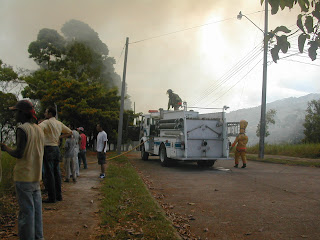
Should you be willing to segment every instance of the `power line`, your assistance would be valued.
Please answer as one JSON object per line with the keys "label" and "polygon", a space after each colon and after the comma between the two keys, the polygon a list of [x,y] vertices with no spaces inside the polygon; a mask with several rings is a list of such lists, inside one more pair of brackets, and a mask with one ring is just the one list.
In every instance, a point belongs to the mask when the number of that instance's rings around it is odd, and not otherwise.
{"label": "power line", "polygon": [[122,55],[126,45],[124,44],[123,48],[119,57],[116,63],[116,65],[119,61]]}
{"label": "power line", "polygon": [[253,62],[256,57],[261,53],[261,49],[257,49],[260,44],[253,49],[243,58],[238,62],[221,77],[213,84],[209,87],[206,87],[206,90],[196,99],[192,101],[192,105],[194,105],[202,101],[206,98],[210,96],[212,94],[219,88],[233,77],[236,73],[240,72],[243,68],[252,62]]}
{"label": "power line", "polygon": [[261,51],[256,51],[250,58],[242,60],[239,66],[235,65],[235,67],[229,71],[221,78],[217,81],[209,88],[203,93],[201,95],[195,102],[193,105],[197,104],[197,103],[201,102],[213,94],[220,88],[225,84],[233,77],[238,73],[246,66],[247,66],[252,62],[253,62],[255,58],[259,55],[260,55]]}
{"label": "power line", "polygon": [[[211,104],[217,101],[218,100],[228,92],[234,87],[249,74],[262,60],[261,58],[247,73],[248,74],[246,74],[238,81],[224,93],[219,97],[212,102],[210,103]],[[206,106],[210,105],[209,104],[207,105]]]}
{"label": "power line", "polygon": [[[209,87],[211,88],[206,88],[205,92],[201,95],[207,94],[208,92],[212,92],[215,87],[219,82],[219,81],[222,82],[226,80],[224,79],[229,79],[231,74],[232,77],[234,72],[235,72],[248,62],[248,58],[252,57],[251,56],[256,54],[257,50],[257,46],[249,52],[245,57],[240,60],[231,68],[214,83],[216,84],[213,84]],[[202,99],[200,96],[198,99]]]}
{"label": "power line", "polygon": [[309,65],[320,67],[320,65],[316,64],[308,63],[296,60],[290,59],[284,59],[282,60],[288,61],[300,63],[304,64]]}
{"label": "power line", "polygon": [[[237,18],[235,17],[230,17],[232,18],[228,18],[220,20],[217,21],[204,24],[191,27],[179,30],[173,32],[167,33],[161,35],[155,36],[148,38],[143,39],[129,43],[130,44],[134,44],[149,40],[166,36],[178,33],[185,31],[186,31],[197,28],[203,27],[214,24],[226,21]],[[260,11],[259,11],[248,14],[246,15],[250,15],[261,12],[264,10]]]}

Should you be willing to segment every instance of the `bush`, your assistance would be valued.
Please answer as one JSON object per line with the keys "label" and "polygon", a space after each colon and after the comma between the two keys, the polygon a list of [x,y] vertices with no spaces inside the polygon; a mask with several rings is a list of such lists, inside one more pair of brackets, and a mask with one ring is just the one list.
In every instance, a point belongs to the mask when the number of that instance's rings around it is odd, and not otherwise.
{"label": "bush", "polygon": [[5,152],[2,152],[1,164],[2,166],[2,180],[0,183],[0,197],[1,197],[5,194],[11,193],[11,195],[14,191],[13,171],[15,164],[15,159]]}
{"label": "bush", "polygon": [[11,216],[14,215],[16,210],[15,201],[12,200],[15,191],[14,187],[13,174],[13,169],[15,165],[15,158],[12,157],[5,152],[2,152],[1,164],[2,168],[2,179],[0,183],[0,213],[1,211],[0,223],[3,224],[13,217]]}

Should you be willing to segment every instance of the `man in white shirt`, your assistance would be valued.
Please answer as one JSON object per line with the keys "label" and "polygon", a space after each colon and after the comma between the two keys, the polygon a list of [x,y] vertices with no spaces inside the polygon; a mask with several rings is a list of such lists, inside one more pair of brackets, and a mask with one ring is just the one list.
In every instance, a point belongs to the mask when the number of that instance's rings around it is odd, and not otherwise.
{"label": "man in white shirt", "polygon": [[97,139],[97,152],[98,164],[100,164],[101,168],[100,178],[105,178],[106,157],[107,145],[107,140],[108,142],[107,135],[107,134],[103,129],[101,125],[102,124],[97,124],[97,126],[96,128],[99,133],[98,132]]}

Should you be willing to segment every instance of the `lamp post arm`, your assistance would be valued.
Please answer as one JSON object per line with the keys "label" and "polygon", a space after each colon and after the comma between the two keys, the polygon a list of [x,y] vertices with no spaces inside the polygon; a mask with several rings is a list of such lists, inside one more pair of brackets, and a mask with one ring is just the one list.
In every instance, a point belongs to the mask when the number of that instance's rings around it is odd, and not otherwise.
{"label": "lamp post arm", "polygon": [[253,24],[263,33],[265,32],[259,27],[245,15],[241,15],[243,16],[247,19]]}

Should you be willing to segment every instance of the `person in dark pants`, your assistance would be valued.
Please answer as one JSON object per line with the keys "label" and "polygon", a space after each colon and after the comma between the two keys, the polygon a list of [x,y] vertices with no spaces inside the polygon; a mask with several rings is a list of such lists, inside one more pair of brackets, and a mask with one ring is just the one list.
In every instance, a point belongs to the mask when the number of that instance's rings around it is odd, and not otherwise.
{"label": "person in dark pants", "polygon": [[16,111],[16,121],[23,123],[17,127],[16,138],[16,149],[12,149],[1,142],[1,150],[7,152],[13,157],[17,158],[14,170],[14,179],[18,203],[19,203],[18,229],[19,233],[19,239],[43,239],[42,207],[40,185],[44,147],[44,134],[42,130],[35,122],[36,118],[34,109],[32,103],[27,100],[21,100],[14,106],[9,109]]}
{"label": "person in dark pants", "polygon": [[169,96],[168,106],[168,110],[169,110],[171,106],[172,107],[174,108],[174,111],[180,110],[179,109],[182,105],[182,101],[178,94],[174,93],[173,92],[170,88],[169,90],[168,88],[167,93]]}
{"label": "person in dark pants", "polygon": [[106,160],[107,142],[108,141],[107,134],[103,129],[101,124],[97,124],[96,128],[98,132],[97,139],[97,154],[98,164],[100,165],[101,169],[100,178],[105,178]]}
{"label": "person in dark pants", "polygon": [[86,135],[84,133],[84,128],[82,127],[77,128],[77,129],[80,134],[81,139],[80,146],[80,150],[78,155],[79,163],[79,169],[82,161],[84,166],[84,167],[82,168],[87,169],[86,151],[87,139]]}
{"label": "person in dark pants", "polygon": [[38,125],[44,130],[45,142],[43,163],[44,165],[45,180],[46,188],[48,192],[48,198],[42,202],[49,203],[53,203],[57,201],[62,201],[61,186],[61,176],[59,163],[60,161],[60,155],[59,142],[61,138],[65,138],[72,135],[72,131],[66,126],[55,118],[56,114],[56,110],[52,107],[48,107],[45,111],[44,115],[46,119]]}

